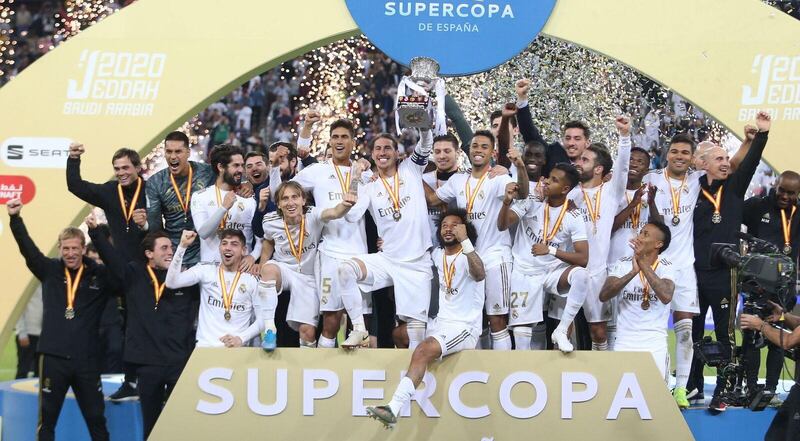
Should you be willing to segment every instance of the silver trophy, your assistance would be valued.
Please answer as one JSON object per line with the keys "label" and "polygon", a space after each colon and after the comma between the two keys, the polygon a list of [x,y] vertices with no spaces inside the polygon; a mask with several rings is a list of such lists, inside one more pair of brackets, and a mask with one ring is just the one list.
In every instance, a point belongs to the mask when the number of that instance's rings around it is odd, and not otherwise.
{"label": "silver trophy", "polygon": [[438,77],[439,65],[435,60],[427,57],[415,57],[410,61],[411,75],[403,77],[398,87],[398,92],[396,100],[396,118],[398,134],[404,128],[432,129],[436,135],[446,133],[446,118],[444,109],[445,89],[444,80]]}

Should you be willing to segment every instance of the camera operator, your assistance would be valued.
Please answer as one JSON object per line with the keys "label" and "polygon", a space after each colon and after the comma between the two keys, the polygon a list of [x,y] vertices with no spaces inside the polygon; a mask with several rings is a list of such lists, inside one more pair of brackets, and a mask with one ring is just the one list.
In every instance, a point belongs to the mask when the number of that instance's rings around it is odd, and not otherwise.
{"label": "camera operator", "polygon": [[[750,198],[744,203],[743,224],[747,226],[748,233],[758,238],[773,244],[786,255],[791,257],[793,262],[797,262],[800,249],[800,216],[796,216],[798,194],[800,190],[800,174],[793,171],[785,171],[778,178],[775,188],[764,196]],[[765,389],[775,393],[784,357],[782,350],[770,342],[767,356]],[[754,386],[760,366],[761,359],[757,349],[747,358],[747,386]],[[791,289],[791,295],[787,296],[786,303],[782,305],[786,310],[792,310],[796,302],[795,290]],[[773,403],[780,404],[775,397]]]}
{"label": "camera operator", "polygon": [[[770,302],[773,309],[772,314],[765,321],[754,315],[742,314],[740,318],[740,325],[743,330],[750,330],[759,331],[772,343],[785,350],[800,347],[800,317],[789,313],[784,314],[783,309],[777,304]],[[778,411],[765,436],[765,441],[790,440],[797,440],[800,433],[800,420],[797,416],[800,412],[800,387],[796,383],[792,388],[786,400]],[[794,329],[790,334],[768,324],[777,322],[784,328]],[[795,365],[795,382],[800,378],[800,364]]]}
{"label": "camera operator", "polygon": [[[717,342],[724,343],[722,350],[727,359],[731,359],[734,344],[733,333],[728,324],[736,308],[735,290],[731,288],[731,272],[727,266],[712,265],[710,258],[711,243],[739,244],[738,234],[741,228],[744,197],[750,181],[755,172],[767,142],[771,119],[767,112],[759,112],[756,118],[757,133],[749,150],[737,169],[732,173],[727,150],[717,146],[708,149],[703,155],[706,175],[700,177],[701,193],[695,206],[693,222],[694,230],[695,269],[697,274],[700,314],[693,319],[693,341],[700,341],[703,335],[705,314],[710,306],[712,310]],[[714,412],[726,411],[727,404],[723,398],[726,382],[722,369],[718,368],[716,387],[708,409]],[[690,376],[689,389],[698,389],[689,394],[702,397],[703,385],[703,362],[695,355]]]}

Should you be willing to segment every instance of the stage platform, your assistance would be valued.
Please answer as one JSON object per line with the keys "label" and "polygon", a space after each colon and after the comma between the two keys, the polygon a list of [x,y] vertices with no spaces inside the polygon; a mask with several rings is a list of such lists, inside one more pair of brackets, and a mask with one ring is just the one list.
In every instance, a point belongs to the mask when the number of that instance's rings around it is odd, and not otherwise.
{"label": "stage platform", "polygon": [[[682,413],[697,441],[752,441],[761,440],[776,412],[776,408],[768,408],[761,412],[755,412],[740,408],[730,408],[721,414],[711,415],[704,406],[690,409]],[[0,409],[2,420],[2,441],[34,441],[37,419],[38,379],[27,379],[0,383]],[[143,437],[140,406],[137,400],[120,403],[112,403],[106,400],[106,415],[109,432],[113,441],[142,441]],[[82,441],[90,441],[89,435],[74,398],[70,392],[63,408],[56,434],[57,440]],[[103,376],[103,393],[107,396],[117,390],[122,380],[121,376]],[[706,402],[710,399],[714,386],[714,377],[706,377]],[[778,387],[780,397],[784,399],[792,383],[784,380]]]}

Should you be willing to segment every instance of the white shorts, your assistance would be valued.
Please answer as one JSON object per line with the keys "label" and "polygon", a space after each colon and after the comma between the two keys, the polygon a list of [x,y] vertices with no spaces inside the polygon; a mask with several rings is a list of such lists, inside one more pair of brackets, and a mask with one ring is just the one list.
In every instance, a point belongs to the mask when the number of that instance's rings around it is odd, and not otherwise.
{"label": "white shorts", "polygon": [[601,302],[599,296],[600,292],[607,277],[607,268],[603,268],[593,273],[589,272],[588,289],[587,297],[583,306],[586,318],[589,323],[593,323],[608,322],[611,318],[611,305],[607,302]]}
{"label": "white shorts", "polygon": [[291,328],[297,331],[302,324],[307,324],[315,327],[318,325],[319,313],[319,300],[316,293],[315,276],[299,273],[290,266],[282,262],[270,261],[267,264],[272,264],[276,266],[280,269],[281,279],[280,291],[291,291],[291,297],[287,313],[287,322]]}
{"label": "white shorts", "polygon": [[507,315],[509,311],[510,283],[510,274],[512,270],[512,264],[509,262],[504,262],[496,266],[485,269],[485,311],[488,316]]}
{"label": "white shorts", "polygon": [[698,293],[696,275],[693,265],[690,265],[682,269],[676,271],[674,280],[675,288],[673,297],[671,303],[671,310],[696,314],[700,313],[698,297]]}
{"label": "white shorts", "polygon": [[426,331],[426,337],[432,337],[437,340],[442,350],[442,354],[440,359],[447,356],[464,350],[475,349],[478,341],[478,332],[471,327],[463,323],[448,321],[433,320],[432,324]]}
{"label": "white shorts", "polygon": [[[338,269],[340,264],[350,258],[339,258],[327,255],[322,252],[317,252],[317,267],[315,272],[317,276],[317,292],[319,300],[321,312],[335,312],[345,309],[341,298],[338,274]],[[371,293],[362,291],[362,310],[363,314],[372,314],[372,300]]]}
{"label": "white shorts", "polygon": [[360,255],[353,257],[363,262],[367,270],[366,279],[357,283],[363,291],[371,292],[394,285],[396,315],[404,321],[411,319],[427,322],[430,303],[432,274],[430,256],[428,252],[416,260],[408,262],[391,260],[383,252]]}
{"label": "white shorts", "polygon": [[669,378],[669,370],[670,362],[667,342],[665,338],[655,341],[651,339],[645,341],[637,340],[636,338],[626,337],[621,338],[618,336],[615,342],[614,351],[630,351],[647,352],[651,353],[662,378],[666,383]]}
{"label": "white shorts", "polygon": [[549,269],[545,276],[543,285],[544,289],[544,308],[547,312],[549,318],[557,320],[561,320],[566,303],[568,290],[562,292],[558,290],[558,283],[564,272],[570,268],[569,264],[563,263]]}
{"label": "white shorts", "polygon": [[509,326],[529,325],[543,321],[543,315],[545,295],[551,287],[556,290],[560,272],[553,278],[553,273],[544,273],[531,275],[515,269],[512,272],[510,284],[511,286]]}

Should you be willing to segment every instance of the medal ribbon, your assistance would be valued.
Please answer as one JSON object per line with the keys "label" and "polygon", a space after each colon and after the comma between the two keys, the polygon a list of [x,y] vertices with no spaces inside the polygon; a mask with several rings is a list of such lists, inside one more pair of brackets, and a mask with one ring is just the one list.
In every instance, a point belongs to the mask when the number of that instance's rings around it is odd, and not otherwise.
{"label": "medal ribbon", "polygon": [[351,175],[350,171],[347,172],[344,177],[342,175],[338,167],[333,163],[333,167],[335,171],[341,187],[343,196],[349,192]]}
{"label": "medal ribbon", "polygon": [[394,177],[394,189],[391,188],[386,180],[382,176],[380,178],[384,186],[392,201],[395,212],[400,212],[399,187],[399,174],[396,170]]}
{"label": "medal ribbon", "polygon": [[671,198],[672,202],[673,212],[673,216],[679,216],[680,204],[681,192],[685,186],[686,180],[688,173],[684,175],[680,185],[677,190],[674,190],[671,184],[671,182],[666,169],[664,169],[664,175],[667,185],[667,187],[670,191]]}
{"label": "medal ribbon", "polygon": [[166,282],[159,284],[156,274],[150,266],[146,266],[147,270],[150,277],[153,283],[153,287],[155,300],[155,306],[157,307],[161,297],[165,289]]}
{"label": "medal ribbon", "polygon": [[566,200],[562,205],[562,207],[558,217],[552,231],[548,231],[549,222],[550,214],[550,207],[549,203],[545,203],[544,213],[543,232],[545,244],[549,242],[554,238],[558,231],[565,215],[567,211],[568,206],[568,202]]}
{"label": "medal ribbon", "polygon": [[64,270],[66,281],[66,288],[67,310],[74,310],[74,302],[75,298],[82,276],[84,270],[84,266],[82,264],[77,273],[74,282],[68,269],[65,266]]}
{"label": "medal ribbon", "polygon": [[721,200],[723,192],[723,187],[725,186],[720,186],[715,195],[713,196],[707,191],[705,189],[701,188],[703,194],[706,199],[713,205],[714,209],[714,213],[718,215],[720,214]]}
{"label": "medal ribbon", "polygon": [[179,187],[176,182],[173,175],[170,172],[170,178],[172,186],[176,194],[179,203],[186,216],[188,213],[192,190],[192,184],[193,170],[190,163],[189,165],[188,179],[186,187],[185,198],[182,197]]}
{"label": "medal ribbon", "polygon": [[450,262],[449,266],[447,260],[447,255],[443,252],[443,274],[445,283],[448,289],[451,289],[452,281],[454,277],[455,273],[455,264],[458,256],[462,254],[463,250],[460,250],[454,257],[451,264]]}
{"label": "medal ribbon", "polygon": [[305,216],[303,216],[300,223],[299,234],[298,240],[296,246],[290,232],[287,224],[284,221],[284,228],[289,245],[291,253],[296,259],[299,265],[302,257],[305,234]]}
{"label": "medal ribbon", "polygon": [[[639,226],[640,219],[641,213],[641,204],[637,204],[630,216],[632,224],[632,229],[638,230]],[[632,202],[626,190],[625,195],[628,205]]]}
{"label": "medal ribbon", "polygon": [[222,265],[220,264],[218,274],[220,283],[220,287],[223,299],[223,305],[226,312],[229,312],[231,308],[233,295],[235,294],[235,289],[241,276],[241,272],[237,271],[235,275],[229,293],[225,282],[224,277],[224,273]]}
{"label": "medal ribbon", "polygon": [[786,248],[791,246],[790,238],[791,234],[791,222],[797,208],[796,206],[793,206],[790,215],[787,221],[785,210],[781,210],[782,231],[783,233],[784,241]]}
{"label": "medal ribbon", "polygon": [[[219,207],[223,207],[224,208],[222,204],[222,199],[221,192],[218,186],[215,186],[216,196],[216,200],[218,204]],[[220,222],[219,227],[220,230],[225,229],[225,226],[227,222],[228,217],[228,213],[226,209],[226,212]]]}
{"label": "medal ribbon", "polygon": [[137,181],[137,186],[132,199],[130,205],[127,205],[125,201],[122,187],[121,183],[117,185],[118,195],[119,200],[124,219],[126,220],[126,224],[129,223],[135,208],[136,203],[138,200],[143,181],[140,176]]}
{"label": "medal ribbon", "polygon": [[465,194],[467,199],[466,210],[468,216],[472,211],[474,204],[475,199],[478,193],[480,188],[488,175],[488,171],[483,174],[483,175],[478,181],[475,188],[474,192],[472,192],[469,184],[471,176],[467,178],[465,184]]}
{"label": "medal ribbon", "polygon": [[[641,270],[638,274],[643,287],[643,302],[646,298],[649,303],[649,290],[650,286],[646,279],[646,277]],[[661,261],[657,260],[651,267],[654,272],[656,270],[660,262]]]}
{"label": "medal ribbon", "polygon": [[589,197],[582,186],[581,189],[588,213],[591,219],[595,229],[596,229],[596,223],[599,216],[601,200],[604,182],[600,187],[597,193],[594,207],[593,208]]}

